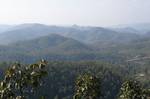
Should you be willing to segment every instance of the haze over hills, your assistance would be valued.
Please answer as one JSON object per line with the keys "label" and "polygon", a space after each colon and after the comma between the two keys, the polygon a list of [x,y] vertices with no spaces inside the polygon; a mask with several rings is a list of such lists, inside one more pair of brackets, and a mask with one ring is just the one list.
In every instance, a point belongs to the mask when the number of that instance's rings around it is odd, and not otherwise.
{"label": "haze over hills", "polygon": [[150,31],[150,23],[139,23],[135,24],[125,24],[114,26],[113,27],[113,28],[118,29],[124,29],[126,31],[130,29],[130,31],[134,32],[132,31],[136,32],[137,30],[137,33],[142,34],[144,34]]}
{"label": "haze over hills", "polygon": [[7,31],[13,27],[13,25],[6,25],[0,24],[0,33],[2,33],[6,31]]}
{"label": "haze over hills", "polygon": [[116,27],[114,28],[110,28],[113,30],[118,32],[129,33],[140,34],[140,31],[137,30],[131,27],[124,27],[118,28],[120,27]]}
{"label": "haze over hills", "polygon": [[72,26],[68,27],[58,26],[51,26],[40,24],[22,24],[13,27],[0,34],[0,44],[4,44],[3,45],[16,42],[19,41],[29,40],[43,36],[45,36],[51,34],[57,34],[68,37],[75,39],[88,44],[100,43],[107,42],[127,42],[132,40],[138,38],[138,36],[136,33],[132,34],[130,32],[126,31],[117,31],[105,28],[99,27],[90,27]]}
{"label": "haze over hills", "polygon": [[[22,25],[18,25],[12,26],[0,34],[0,45],[1,43],[0,52],[0,56],[4,57],[0,57],[1,61],[4,60],[8,60],[8,59],[12,60],[11,56],[15,56],[14,60],[20,60],[19,57],[28,57],[28,59],[40,57],[47,57],[51,59],[67,59],[71,60],[82,59],[88,59],[92,60],[103,59],[107,60],[114,58],[112,59],[124,58],[125,61],[125,55],[134,57],[138,52],[139,54],[138,55],[142,53],[148,53],[150,48],[148,47],[149,43],[148,39],[149,39],[148,33],[146,34],[139,34],[139,31],[135,29],[131,28],[119,28],[115,29],[99,27],[92,27],[88,26],[86,27],[74,25],[72,26],[52,26],[41,24],[20,24]],[[143,43],[141,43],[145,40],[147,40]],[[109,59],[108,58],[109,55]]]}

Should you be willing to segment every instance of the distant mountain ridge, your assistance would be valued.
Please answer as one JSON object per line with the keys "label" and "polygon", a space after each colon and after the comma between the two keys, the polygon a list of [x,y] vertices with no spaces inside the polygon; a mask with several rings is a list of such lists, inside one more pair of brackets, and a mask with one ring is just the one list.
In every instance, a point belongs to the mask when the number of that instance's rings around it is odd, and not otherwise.
{"label": "distant mountain ridge", "polygon": [[13,25],[6,25],[0,24],[0,34],[6,31],[7,31],[13,27]]}
{"label": "distant mountain ridge", "polygon": [[[71,38],[72,38],[81,42],[89,44],[99,43],[108,42],[118,42],[119,39],[119,41],[120,42],[127,42],[133,39],[136,39],[138,35],[134,33],[135,37],[131,36],[134,35],[130,33],[126,33],[124,34],[120,32],[105,28],[99,27],[88,27],[72,26],[68,27],[60,26],[51,26],[40,24],[22,24],[20,25],[14,26],[11,30],[3,32],[4,33],[0,34],[0,44],[3,45],[4,45],[20,41],[22,41],[34,39],[42,36],[46,36],[50,34],[56,34]],[[121,39],[119,38],[123,38],[122,37],[126,39]]]}
{"label": "distant mountain ridge", "polygon": [[141,34],[144,34],[150,31],[150,23],[137,23],[133,24],[123,24],[115,26],[111,26],[114,28],[118,28],[120,29],[123,28],[121,29],[126,28],[130,28],[131,30],[131,28],[137,31]]}

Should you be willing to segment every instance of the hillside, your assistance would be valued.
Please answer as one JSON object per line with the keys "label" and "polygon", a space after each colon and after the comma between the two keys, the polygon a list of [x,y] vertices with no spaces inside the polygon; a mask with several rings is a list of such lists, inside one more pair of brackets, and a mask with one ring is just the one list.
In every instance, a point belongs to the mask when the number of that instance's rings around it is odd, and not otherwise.
{"label": "hillside", "polygon": [[118,44],[114,46],[107,47],[100,51],[100,53],[107,53],[108,57],[111,55],[115,56],[119,56],[118,58],[118,60],[120,56],[122,58],[122,62],[121,62],[122,64],[127,63],[131,63],[142,66],[145,65],[149,64],[150,54],[150,37],[145,37],[140,39],[139,39],[131,41],[131,42],[124,44]]}
{"label": "hillside", "polygon": [[23,41],[11,44],[5,46],[1,46],[0,49],[0,57],[1,61],[24,61],[24,60],[26,61],[31,60],[29,61],[37,60],[43,57],[43,58],[54,59],[65,60],[70,58],[72,61],[71,57],[74,57],[70,55],[76,54],[74,55],[76,56],[72,59],[79,59],[83,58],[81,57],[83,53],[84,58],[87,58],[84,56],[88,56],[88,53],[93,52],[94,50],[93,48],[85,44],[71,38],[64,37],[56,34],[52,34],[50,35],[41,37],[31,40]]}
{"label": "hillside", "polygon": [[71,38],[69,38],[55,34],[49,34],[51,35],[41,37],[31,40],[23,41],[12,44],[10,46],[17,48],[21,49],[19,50],[23,50],[33,53],[31,52],[35,52],[37,51],[41,52],[41,53],[46,51],[47,50],[48,52],[52,51],[50,52],[55,52],[60,53],[60,51],[63,52],[67,52],[74,51],[72,52],[80,51],[78,52],[85,51],[93,51],[91,50],[93,49],[88,46],[78,41]]}

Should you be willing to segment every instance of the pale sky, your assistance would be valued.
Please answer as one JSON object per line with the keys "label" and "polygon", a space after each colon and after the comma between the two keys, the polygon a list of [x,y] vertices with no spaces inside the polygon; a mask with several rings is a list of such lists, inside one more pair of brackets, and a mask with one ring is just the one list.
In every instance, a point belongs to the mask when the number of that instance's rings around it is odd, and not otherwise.
{"label": "pale sky", "polygon": [[120,24],[137,23],[150,22],[150,0],[0,0],[0,24],[10,24],[31,23],[41,23],[53,25],[70,25],[74,24],[83,25],[104,26],[115,25]]}

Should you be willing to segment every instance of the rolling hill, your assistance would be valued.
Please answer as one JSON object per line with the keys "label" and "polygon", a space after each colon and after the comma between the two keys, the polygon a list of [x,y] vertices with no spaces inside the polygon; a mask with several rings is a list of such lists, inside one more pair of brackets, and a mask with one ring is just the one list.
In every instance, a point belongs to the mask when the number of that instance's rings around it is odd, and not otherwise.
{"label": "rolling hill", "polygon": [[40,52],[47,50],[49,53],[50,51],[54,52],[54,51],[58,53],[61,51],[61,52],[65,52],[74,51],[72,52],[80,51],[78,52],[85,51],[90,51],[93,49],[91,48],[87,45],[80,42],[71,38],[66,38],[68,37],[61,36],[57,34],[49,34],[51,35],[41,37],[31,40],[23,41],[12,44],[10,46],[17,48],[20,48],[18,49],[26,51],[31,52],[41,51]]}
{"label": "rolling hill", "polygon": [[34,61],[31,59],[37,60],[37,59],[49,57],[50,59],[54,59],[54,60],[59,58],[62,60],[70,57],[71,55],[76,54],[76,59],[80,57],[80,55],[89,55],[86,53],[91,52],[95,51],[94,50],[93,48],[85,44],[71,38],[64,37],[56,34],[49,34],[51,35],[41,37],[34,39],[25,41],[21,41],[16,43],[14,43],[7,45],[0,46],[0,60],[3,61],[7,60],[8,61],[15,61],[19,60],[23,61],[25,60],[30,61]]}

